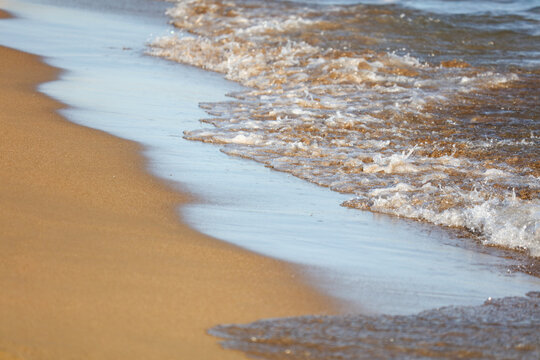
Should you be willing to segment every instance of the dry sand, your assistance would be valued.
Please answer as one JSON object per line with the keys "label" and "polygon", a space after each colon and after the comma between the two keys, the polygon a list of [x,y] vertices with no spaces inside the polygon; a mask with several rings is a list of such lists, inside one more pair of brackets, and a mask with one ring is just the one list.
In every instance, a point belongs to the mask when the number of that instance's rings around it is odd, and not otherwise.
{"label": "dry sand", "polygon": [[214,338],[206,334],[207,329],[219,323],[248,322],[261,318],[325,312],[331,309],[331,302],[294,277],[294,267],[250,253],[200,234],[180,222],[174,209],[190,197],[178,193],[145,172],[145,165],[137,144],[70,123],[56,113],[63,105],[35,91],[36,84],[56,78],[59,71],[44,64],[34,56],[0,46],[0,359],[244,359],[244,354],[222,350]]}

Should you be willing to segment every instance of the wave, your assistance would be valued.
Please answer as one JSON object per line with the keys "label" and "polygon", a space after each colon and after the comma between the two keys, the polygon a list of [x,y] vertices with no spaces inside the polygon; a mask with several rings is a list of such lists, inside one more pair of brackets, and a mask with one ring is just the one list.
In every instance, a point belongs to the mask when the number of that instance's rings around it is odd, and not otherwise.
{"label": "wave", "polygon": [[[483,28],[472,34],[463,57],[454,57],[461,49],[448,43],[449,34],[430,39],[431,52],[427,53],[421,36],[427,27],[450,29],[460,34],[467,30],[449,22],[452,18],[437,17],[393,6],[349,5],[311,5],[288,2],[188,0],[178,2],[168,13],[180,34],[156,39],[151,45],[150,54],[220,73],[246,86],[246,90],[231,95],[232,101],[200,104],[211,117],[203,120],[204,128],[184,133],[187,139],[219,144],[225,153],[255,160],[275,169],[353,196],[342,205],[464,229],[487,244],[522,250],[534,257],[540,257],[540,124],[539,93],[540,69],[515,62],[528,49],[500,49],[510,61],[498,66],[496,56],[485,51],[490,45]],[[402,34],[400,24],[417,24]],[[519,38],[526,36],[539,43],[535,36],[519,34]]]}
{"label": "wave", "polygon": [[355,315],[351,316],[307,316],[292,318],[263,320],[243,325],[220,325],[210,330],[210,334],[224,338],[223,347],[241,350],[258,359],[387,359],[391,358],[410,359],[453,359],[457,358],[492,359],[537,359],[540,355],[540,335],[537,330],[540,323],[540,292],[529,292],[526,297],[510,297],[499,299],[489,299],[481,306],[453,306],[425,311],[415,315],[401,316],[380,315],[376,316]]}

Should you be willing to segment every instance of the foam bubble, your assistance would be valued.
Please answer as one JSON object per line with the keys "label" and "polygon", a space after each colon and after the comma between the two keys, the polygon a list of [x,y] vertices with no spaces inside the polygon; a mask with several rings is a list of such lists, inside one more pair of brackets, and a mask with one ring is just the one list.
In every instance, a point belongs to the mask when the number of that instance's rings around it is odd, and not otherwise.
{"label": "foam bubble", "polygon": [[203,120],[214,127],[184,133],[188,139],[221,144],[225,153],[249,158],[323,186],[356,195],[344,205],[435,223],[439,225],[464,228],[487,244],[526,250],[533,256],[540,256],[539,212],[540,170],[537,113],[537,105],[530,93],[538,90],[539,72],[498,72],[491,68],[478,67],[456,59],[430,63],[403,51],[376,51],[371,48],[388,39],[375,39],[363,35],[368,29],[363,24],[381,16],[378,8],[365,6],[312,6],[283,2],[257,2],[239,0],[232,3],[210,0],[181,0],[168,13],[174,23],[184,34],[155,39],[149,51],[154,55],[221,73],[247,87],[245,91],[230,95],[235,99],[229,102],[202,105],[214,118]]}

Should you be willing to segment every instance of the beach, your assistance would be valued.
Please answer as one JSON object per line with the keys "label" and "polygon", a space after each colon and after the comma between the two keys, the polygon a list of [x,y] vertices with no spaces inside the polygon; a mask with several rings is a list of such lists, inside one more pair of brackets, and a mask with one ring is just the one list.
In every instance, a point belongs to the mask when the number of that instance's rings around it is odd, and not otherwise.
{"label": "beach", "polygon": [[0,173],[0,257],[0,359],[44,359],[77,358],[93,359],[244,358],[241,353],[221,350],[215,339],[206,334],[206,329],[218,323],[244,322],[261,318],[327,312],[334,309],[328,299],[295,279],[295,269],[282,263],[253,254],[202,235],[179,222],[174,207],[189,200],[189,196],[173,191],[163,182],[148,175],[138,145],[101,132],[72,124],[56,113],[65,106],[35,91],[37,84],[56,78],[60,71],[43,64],[38,57],[1,47],[0,119],[2,131]]}
{"label": "beach", "polygon": [[537,358],[540,353],[538,252],[540,248],[538,145],[539,13],[525,0],[515,0],[494,6],[486,0],[458,8],[455,1],[318,0],[314,2],[182,0],[167,2],[148,0],[1,0],[0,39],[0,335],[0,359],[51,359],[66,358],[223,359],[253,357],[264,359],[360,359],[414,357],[441,358]]}

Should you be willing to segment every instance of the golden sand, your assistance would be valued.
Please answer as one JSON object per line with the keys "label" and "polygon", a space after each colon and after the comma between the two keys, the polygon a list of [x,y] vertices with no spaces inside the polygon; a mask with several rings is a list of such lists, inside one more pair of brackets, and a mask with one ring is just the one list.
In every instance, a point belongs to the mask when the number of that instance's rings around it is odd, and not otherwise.
{"label": "golden sand", "polygon": [[175,209],[190,198],[174,191],[145,172],[145,164],[137,144],[70,123],[56,113],[63,105],[35,91],[36,84],[54,79],[59,71],[44,64],[35,56],[0,47],[0,276],[0,359],[232,359],[245,358],[241,353],[222,350],[214,338],[206,334],[207,329],[220,323],[247,322],[262,318],[325,312],[332,306],[328,300],[294,277],[295,269],[283,263],[250,253],[200,234],[180,222]]}

